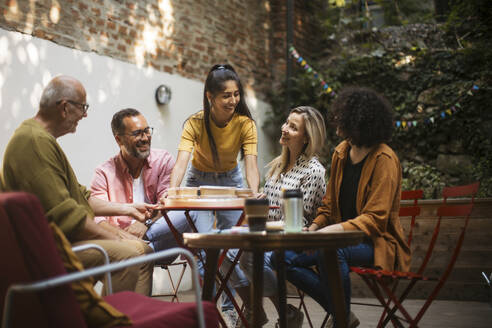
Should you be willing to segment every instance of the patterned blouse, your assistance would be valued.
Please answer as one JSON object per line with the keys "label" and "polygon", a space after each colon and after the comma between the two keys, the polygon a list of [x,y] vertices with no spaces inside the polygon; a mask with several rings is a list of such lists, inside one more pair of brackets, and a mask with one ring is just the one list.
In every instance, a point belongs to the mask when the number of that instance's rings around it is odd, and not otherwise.
{"label": "patterned blouse", "polygon": [[[270,206],[281,206],[282,192],[285,189],[301,189],[303,194],[304,218],[304,225],[310,224],[315,217],[317,208],[321,205],[324,196],[326,192],[325,173],[325,169],[315,156],[309,160],[303,155],[298,158],[294,167],[287,172],[278,176],[277,179],[270,178],[265,182],[264,191],[269,201]],[[277,221],[282,219],[281,208],[269,211],[269,221]]]}

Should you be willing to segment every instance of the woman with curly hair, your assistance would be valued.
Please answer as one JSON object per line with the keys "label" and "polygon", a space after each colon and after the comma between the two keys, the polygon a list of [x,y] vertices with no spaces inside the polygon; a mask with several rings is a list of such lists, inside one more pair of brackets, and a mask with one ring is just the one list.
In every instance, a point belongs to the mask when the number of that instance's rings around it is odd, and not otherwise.
{"label": "woman with curly hair", "polygon": [[[401,167],[398,157],[386,143],[390,140],[393,130],[392,106],[385,98],[369,88],[351,87],[343,90],[331,106],[337,135],[344,139],[334,150],[326,194],[308,231],[331,232],[358,230],[366,233],[363,242],[358,245],[338,249],[337,253],[340,266],[347,309],[350,309],[350,301],[351,289],[349,271],[349,266],[367,266],[387,270],[408,271],[410,264],[410,250],[405,241],[398,214],[400,205],[401,179]],[[323,258],[319,251],[310,254],[287,251],[286,256],[288,280],[316,300],[329,314],[333,313],[331,296],[321,262]],[[347,311],[350,315],[348,327],[356,327],[360,323],[354,314]],[[316,265],[320,270],[318,274],[311,267]]]}

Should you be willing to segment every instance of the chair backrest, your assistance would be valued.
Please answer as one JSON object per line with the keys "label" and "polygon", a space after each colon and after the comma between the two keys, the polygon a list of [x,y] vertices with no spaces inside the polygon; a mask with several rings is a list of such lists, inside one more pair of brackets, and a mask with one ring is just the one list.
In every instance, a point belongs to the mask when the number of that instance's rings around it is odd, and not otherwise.
{"label": "chair backrest", "polygon": [[476,182],[471,184],[459,186],[445,187],[442,192],[443,200],[444,203],[447,203],[448,198],[465,197],[470,197],[471,199],[470,201],[473,205],[475,197],[478,191],[480,183]]}
{"label": "chair backrest", "polygon": [[[480,185],[479,181],[468,185],[451,187],[445,187],[442,194],[444,204],[437,209],[437,221],[424,259],[418,271],[419,275],[423,273],[431,257],[440,231],[442,217],[464,217],[463,224],[461,228],[461,232],[456,243],[450,260],[441,278],[444,277],[444,281],[451,271],[458,256],[461,249],[472,210],[473,210],[473,204]],[[447,202],[448,198],[453,197],[466,197],[466,196],[470,197],[470,201],[466,204],[458,205],[449,205]]]}
{"label": "chair backrest", "polygon": [[[53,236],[39,201],[33,194],[19,193],[0,193],[0,258],[2,262],[0,297],[0,304],[3,308],[6,291],[11,284],[38,281],[67,273],[57,251]],[[16,294],[14,298],[12,324],[16,327],[86,327],[85,323],[72,290],[68,284],[35,294]]]}
{"label": "chair backrest", "polygon": [[402,217],[411,217],[411,222],[410,227],[408,233],[407,243],[410,248],[413,237],[413,229],[414,231],[416,217],[420,214],[420,208],[418,205],[418,199],[422,199],[423,195],[423,190],[411,190],[407,191],[401,191],[401,200],[414,200],[413,206],[408,206],[400,207],[399,216]]}
{"label": "chair backrest", "polygon": [[423,190],[419,189],[417,190],[407,190],[401,191],[401,200],[414,200],[414,205],[416,205],[418,204],[418,200],[423,198]]}

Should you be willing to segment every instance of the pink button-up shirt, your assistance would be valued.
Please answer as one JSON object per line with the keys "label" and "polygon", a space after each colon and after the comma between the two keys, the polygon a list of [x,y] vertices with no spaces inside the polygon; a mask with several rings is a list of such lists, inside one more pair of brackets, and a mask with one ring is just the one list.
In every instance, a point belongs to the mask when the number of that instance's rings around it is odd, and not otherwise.
{"label": "pink button-up shirt", "polygon": [[[91,185],[91,196],[108,201],[123,203],[133,203],[133,178],[130,173],[127,165],[120,153],[96,168]],[[173,156],[165,150],[157,149],[152,149],[150,154],[146,160],[141,173],[141,178],[143,179],[145,195],[149,202],[155,204],[166,190],[169,186],[171,173],[175,163]],[[124,228],[131,224],[132,217],[118,216],[116,217],[95,217],[97,223],[107,219],[112,224]]]}

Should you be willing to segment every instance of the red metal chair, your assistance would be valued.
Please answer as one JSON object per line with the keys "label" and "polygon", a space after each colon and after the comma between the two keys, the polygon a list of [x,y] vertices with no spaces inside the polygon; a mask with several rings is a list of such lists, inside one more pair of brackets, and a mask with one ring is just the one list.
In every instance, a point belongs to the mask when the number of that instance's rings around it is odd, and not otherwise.
{"label": "red metal chair", "polygon": [[[401,192],[401,200],[413,200],[412,205],[408,206],[401,206],[399,212],[399,217],[411,217],[410,225],[408,231],[408,236],[407,241],[409,248],[413,238],[413,232],[415,225],[416,218],[420,213],[420,208],[418,205],[418,200],[423,198],[423,190],[419,189],[420,190],[407,190]],[[351,304],[357,305],[372,306],[382,307],[382,305],[375,304],[371,303],[353,302]],[[390,288],[393,293],[398,286],[399,280],[394,280]],[[358,273],[358,271],[361,269],[357,267],[351,267],[351,271]],[[326,316],[321,328],[323,328],[328,318]]]}
{"label": "red metal chair", "polygon": [[410,247],[412,241],[416,218],[420,213],[420,208],[418,205],[418,200],[423,198],[423,190],[411,190],[407,191],[401,191],[401,200],[413,200],[413,206],[400,206],[399,217],[411,217],[411,222],[408,234],[407,244]]}
{"label": "red metal chair", "polygon": [[[135,327],[206,327],[218,327],[218,314],[213,303],[207,302],[202,303],[200,299],[198,277],[195,261],[191,253],[180,249],[172,249],[82,271],[67,274],[55,245],[54,238],[39,202],[35,196],[25,193],[2,193],[0,197],[0,258],[2,265],[0,284],[0,305],[4,310],[2,314],[2,327],[87,327],[69,283],[109,271],[115,271],[127,266],[135,265],[178,254],[185,254],[194,270],[193,278],[197,299],[197,303],[174,303],[164,302],[127,291],[104,296],[104,300],[118,310],[129,316]],[[202,313],[205,308],[205,317]]]}
{"label": "red metal chair", "polygon": [[[411,217],[411,222],[408,234],[408,243],[410,247],[412,239],[413,234],[413,230],[415,226],[415,221],[416,217],[420,214],[420,208],[418,205],[418,200],[423,198],[423,190],[411,190],[407,191],[401,191],[401,200],[412,200],[414,201],[412,206],[403,206],[400,208],[399,215],[401,217]],[[297,289],[298,296],[290,296],[287,298],[296,298],[300,300],[298,307],[298,309],[303,309],[310,328],[313,328],[313,324],[304,301],[304,294],[301,290]],[[369,303],[352,302],[352,304],[370,306],[381,306]],[[329,317],[328,313],[321,324],[321,328],[325,327]],[[396,289],[398,284],[396,281],[391,289]],[[353,268],[350,269],[354,272]]]}
{"label": "red metal chair", "polygon": [[[354,272],[358,273],[363,279],[384,308],[377,327],[384,327],[390,320],[395,327],[403,327],[402,321],[407,322],[410,327],[416,327],[428,308],[437,295],[451,273],[460,251],[464,238],[473,206],[474,198],[478,190],[479,182],[470,185],[455,187],[448,187],[443,190],[444,204],[437,209],[437,218],[433,234],[426,252],[424,259],[419,268],[416,272],[406,272],[378,270],[367,268],[352,268]],[[424,275],[424,271],[431,258],[440,230],[441,220],[446,217],[457,218],[457,217],[464,218],[460,234],[456,242],[454,249],[446,267],[439,277],[428,277]],[[436,285],[415,317],[412,318],[402,304],[418,281],[437,281]],[[469,204],[449,205],[448,197],[470,196]],[[408,284],[402,291],[397,293],[393,286],[398,280],[409,280]],[[396,312],[398,312],[404,317],[397,317]]]}

